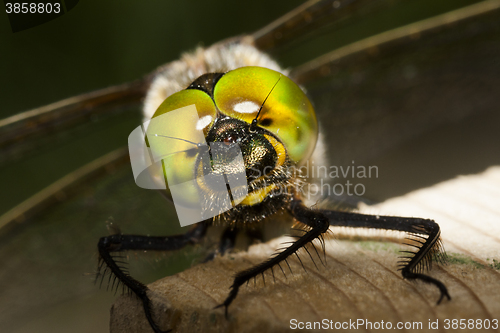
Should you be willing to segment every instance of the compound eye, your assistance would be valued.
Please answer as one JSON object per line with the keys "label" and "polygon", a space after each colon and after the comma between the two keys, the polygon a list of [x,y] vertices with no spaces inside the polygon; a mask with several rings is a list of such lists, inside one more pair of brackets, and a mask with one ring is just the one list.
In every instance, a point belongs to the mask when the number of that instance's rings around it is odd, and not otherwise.
{"label": "compound eye", "polygon": [[214,101],[222,114],[244,121],[250,124],[256,117],[262,107],[257,121],[257,125],[268,130],[274,134],[283,142],[292,161],[299,163],[307,159],[314,149],[317,139],[317,122],[313,107],[304,93],[292,80],[277,72],[266,68],[256,67],[243,67],[226,73],[217,83],[214,90]]}
{"label": "compound eye", "polygon": [[206,145],[205,137],[213,124],[217,114],[214,102],[207,93],[199,90],[190,89],[181,91],[170,96],[160,105],[147,127],[146,131],[148,143],[155,159],[161,159],[163,167],[158,169],[153,177],[165,177],[167,184],[167,192],[170,196],[170,188],[174,185],[191,183],[194,185],[183,187],[182,197],[180,201],[176,194],[176,202],[189,206],[200,201],[198,190],[193,181],[196,169],[196,162],[200,152],[199,145]]}
{"label": "compound eye", "polygon": [[[153,119],[169,112],[193,105],[195,104],[199,120],[196,125],[196,130],[203,130],[205,137],[213,124],[216,117],[217,112],[213,101],[208,94],[200,90],[190,89],[186,89],[178,92],[168,97],[159,107],[153,116]],[[174,127],[178,128],[181,132],[190,131],[185,125],[180,118],[181,123],[176,123]]]}

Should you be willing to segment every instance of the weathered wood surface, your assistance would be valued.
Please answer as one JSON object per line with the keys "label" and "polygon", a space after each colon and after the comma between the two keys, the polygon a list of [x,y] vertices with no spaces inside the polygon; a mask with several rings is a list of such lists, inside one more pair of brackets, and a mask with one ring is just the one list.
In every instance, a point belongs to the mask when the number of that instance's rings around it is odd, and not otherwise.
{"label": "weathered wood surface", "polygon": [[[366,207],[363,211],[367,213],[430,217],[440,223],[445,248],[450,259],[447,265],[434,265],[429,275],[445,282],[453,299],[436,306],[439,293],[436,287],[422,283],[403,280],[396,266],[401,246],[391,242],[377,242],[362,240],[330,239],[326,246],[327,264],[325,268],[315,256],[318,270],[305,251],[301,256],[306,272],[296,257],[289,260],[293,276],[286,265],[282,265],[286,278],[278,267],[274,268],[275,283],[271,271],[265,274],[265,286],[261,278],[240,289],[240,293],[229,309],[229,319],[225,319],[223,309],[213,309],[227,297],[233,274],[267,259],[287,238],[282,238],[251,247],[248,252],[230,254],[150,284],[159,325],[164,329],[171,328],[176,332],[284,332],[290,330],[290,322],[293,318],[300,322],[319,322],[325,319],[329,322],[369,321],[373,324],[391,322],[394,328],[398,322],[422,322],[422,329],[407,329],[406,331],[427,331],[429,323],[439,320],[439,332],[445,332],[444,320],[456,318],[473,319],[500,319],[500,206],[498,200],[500,196],[500,167],[493,167],[481,174],[461,177],[387,201],[375,207]],[[140,303],[135,297],[121,296],[111,308],[111,332],[151,332]],[[356,332],[375,331],[375,327],[361,325]]]}

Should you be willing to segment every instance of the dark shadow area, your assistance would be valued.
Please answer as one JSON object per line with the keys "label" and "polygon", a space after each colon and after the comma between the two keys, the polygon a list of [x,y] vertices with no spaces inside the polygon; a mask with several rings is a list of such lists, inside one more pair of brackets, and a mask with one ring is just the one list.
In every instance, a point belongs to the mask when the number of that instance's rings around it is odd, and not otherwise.
{"label": "dark shadow area", "polygon": [[370,160],[367,164],[379,166],[379,179],[357,180],[366,185],[366,197],[376,201],[382,201],[389,198],[399,196],[416,189],[430,186],[455,177],[459,175],[474,174],[482,172],[490,166],[495,165],[500,165],[500,113],[496,110],[490,110],[434,129],[423,134],[417,138],[413,139],[381,156]]}

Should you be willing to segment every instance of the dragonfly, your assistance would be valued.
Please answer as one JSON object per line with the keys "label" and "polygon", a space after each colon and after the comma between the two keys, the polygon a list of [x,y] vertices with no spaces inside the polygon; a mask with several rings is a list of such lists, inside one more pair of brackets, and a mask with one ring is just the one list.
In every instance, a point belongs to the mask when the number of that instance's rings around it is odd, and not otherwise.
{"label": "dragonfly", "polygon": [[[273,9],[262,3],[251,21],[265,27],[249,25],[209,36],[197,35],[194,41],[205,40],[208,44],[252,30],[257,46],[291,68],[290,76],[303,86],[315,105],[320,124],[324,128],[330,163],[342,166],[355,160],[359,163],[374,163],[393,153],[404,151],[405,144],[436,129],[495,107],[497,102],[491,92],[497,79],[494,55],[498,16],[494,1],[461,3],[435,8],[431,5],[399,2],[321,1],[302,4],[282,3]],[[104,313],[102,330],[106,329],[107,313],[112,297],[92,286],[92,275],[82,274],[95,271],[96,254],[95,241],[107,233],[106,226],[113,222],[128,233],[158,234],[182,232],[175,225],[175,212],[156,194],[136,188],[130,175],[125,152],[119,149],[128,133],[141,121],[139,107],[149,81],[151,69],[170,60],[179,54],[165,56],[164,49],[175,49],[176,53],[195,44],[172,46],[177,32],[173,23],[167,30],[173,31],[168,43],[141,52],[151,54],[153,65],[144,62],[119,65],[120,57],[115,55],[113,60],[119,62],[109,66],[119,73],[115,80],[134,82],[105,90],[105,96],[116,95],[116,101],[105,102],[106,108],[91,108],[100,93],[86,94],[66,102],[78,104],[79,114],[31,122],[32,118],[2,125],[2,143],[3,183],[8,190],[3,193],[4,212],[2,230],[2,261],[4,269],[2,322],[13,332],[42,326],[51,331],[74,329],[81,318],[95,317],[90,312]],[[90,78],[90,83],[72,83],[90,75],[84,71],[59,80],[65,74],[55,65],[51,71],[39,73],[29,82],[14,91],[18,95],[31,91],[47,94],[34,101],[16,96],[18,111],[48,103],[63,97],[111,84],[113,78]],[[470,171],[495,162],[482,160],[464,170],[457,168],[425,173],[392,187],[367,185],[367,197],[379,201],[457,173]],[[168,269],[147,269],[147,265],[159,266],[156,262],[136,263],[138,280],[152,280],[187,268],[195,255],[169,258]],[[206,20],[204,8],[187,8],[193,11]],[[241,8],[234,8],[232,13],[223,13],[229,17],[241,16]],[[58,92],[51,92],[50,80],[57,80]],[[45,35],[41,48],[50,48],[50,39]],[[55,51],[70,54],[78,51],[63,48]],[[36,59],[35,64],[43,68],[44,59]],[[17,76],[8,82],[13,85],[20,81]],[[168,11],[150,9],[155,15]],[[403,174],[409,165],[398,166]],[[68,320],[60,320],[60,313],[65,313]],[[59,105],[50,105],[49,110],[57,110]],[[281,19],[265,25],[288,12]],[[21,41],[12,39],[13,47]]]}

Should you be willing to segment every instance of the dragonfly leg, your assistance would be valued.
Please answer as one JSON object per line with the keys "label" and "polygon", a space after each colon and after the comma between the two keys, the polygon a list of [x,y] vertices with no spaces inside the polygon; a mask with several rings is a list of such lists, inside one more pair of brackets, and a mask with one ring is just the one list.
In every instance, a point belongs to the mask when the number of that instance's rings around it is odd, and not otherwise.
{"label": "dragonfly leg", "polygon": [[147,294],[148,288],[142,283],[135,279],[122,269],[111,253],[129,250],[145,250],[168,251],[178,250],[187,245],[198,243],[206,233],[207,227],[207,223],[201,222],[197,224],[185,234],[164,237],[131,235],[125,235],[119,234],[103,237],[99,240],[98,249],[101,262],[105,263],[113,275],[141,299],[146,317],[151,326],[156,333],[164,332],[158,326],[154,320],[151,307],[151,300]]}
{"label": "dragonfly leg", "polygon": [[437,303],[439,304],[445,296],[450,300],[451,298],[446,287],[442,282],[427,275],[420,273],[423,268],[430,268],[433,259],[441,260],[444,256],[441,248],[440,231],[439,225],[434,221],[429,219],[400,217],[394,216],[381,216],[360,214],[356,213],[321,210],[324,215],[328,217],[332,226],[342,226],[356,228],[370,228],[386,230],[393,230],[406,232],[413,236],[409,245],[417,249],[414,251],[404,251],[409,256],[404,256],[400,262],[400,269],[403,277],[407,279],[417,279],[435,285],[439,289],[441,294]]}
{"label": "dragonfly leg", "polygon": [[282,262],[295,253],[300,249],[317,238],[328,230],[329,226],[329,221],[323,214],[318,211],[312,210],[304,206],[300,200],[294,200],[291,205],[289,211],[297,220],[310,227],[310,230],[305,233],[288,247],[282,251],[277,253],[269,259],[255,266],[243,271],[239,272],[235,277],[228,296],[223,303],[217,306],[216,308],[225,307],[225,313],[227,318],[228,312],[228,307],[236,297],[239,291],[239,287],[251,279],[261,274]]}

